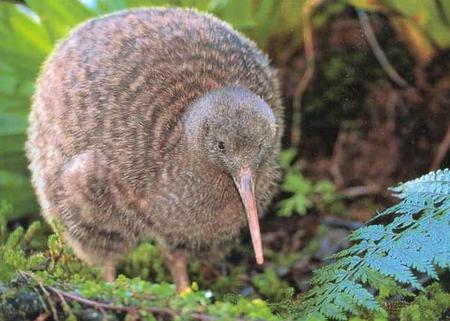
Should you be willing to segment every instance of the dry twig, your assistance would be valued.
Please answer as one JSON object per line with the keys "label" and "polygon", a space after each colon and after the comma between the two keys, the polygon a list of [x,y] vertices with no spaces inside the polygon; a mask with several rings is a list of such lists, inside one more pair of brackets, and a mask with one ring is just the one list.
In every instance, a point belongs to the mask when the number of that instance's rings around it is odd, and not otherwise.
{"label": "dry twig", "polygon": [[367,13],[360,9],[356,9],[357,14],[363,31],[368,42],[374,54],[380,65],[389,78],[400,87],[402,88],[411,87],[404,78],[402,78],[389,61],[387,57],[379,44],[377,40],[374,32],[369,20]]}
{"label": "dry twig", "polygon": [[381,186],[375,185],[369,185],[367,186],[356,186],[347,188],[339,192],[340,195],[347,198],[353,198],[365,196],[370,195],[374,195],[379,194],[383,192],[383,190]]}
{"label": "dry twig", "polygon": [[[46,287],[56,295],[60,295],[71,301],[75,301],[80,303],[94,308],[100,310],[100,309],[117,311],[131,313],[135,310],[135,308],[126,306],[110,304],[92,300],[84,298],[74,294],[68,293],[54,287]],[[144,310],[151,313],[170,316],[173,317],[177,316],[176,312],[172,310],[167,308],[151,307],[144,308]]]}
{"label": "dry twig", "polygon": [[431,171],[437,170],[440,166],[449,151],[450,147],[450,123],[449,125],[446,134],[440,144],[434,157],[430,170]]}
{"label": "dry twig", "polygon": [[52,299],[51,298],[50,294],[42,283],[40,279],[33,274],[31,273],[19,271],[19,275],[21,275],[26,281],[30,278],[34,279],[44,295],[50,307],[51,312],[54,320],[59,321],[59,320],[56,308],[54,303]]}
{"label": "dry twig", "polygon": [[300,140],[300,133],[302,102],[303,95],[313,77],[315,69],[315,57],[312,24],[311,17],[315,8],[317,8],[325,0],[308,0],[303,7],[302,13],[303,25],[302,23],[303,31],[303,36],[306,64],[305,71],[293,94],[293,117],[291,135],[291,143],[293,147],[298,147]]}
{"label": "dry twig", "polygon": [[[171,319],[175,319],[181,316],[182,312],[168,308],[158,307],[142,307],[118,305],[110,303],[106,303],[84,298],[75,294],[66,292],[53,286],[47,286],[43,285],[40,279],[32,273],[28,272],[19,272],[22,277],[26,280],[32,279],[36,282],[51,306],[52,314],[53,318],[57,319],[57,311],[55,306],[52,301],[51,294],[54,294],[58,299],[61,304],[68,306],[67,301],[74,301],[87,306],[91,307],[104,313],[104,311],[112,311],[123,312],[135,317],[135,318],[139,319],[138,309],[157,316],[168,317]],[[190,320],[207,321],[214,321],[219,320],[215,317],[200,313],[194,312],[189,314]],[[247,319],[239,318],[235,321],[244,321]],[[38,317],[44,318],[45,313]],[[39,319],[38,321],[45,321],[46,319]]]}
{"label": "dry twig", "polygon": [[45,312],[41,314],[35,319],[33,320],[35,321],[45,321],[50,317],[50,313],[49,312]]}

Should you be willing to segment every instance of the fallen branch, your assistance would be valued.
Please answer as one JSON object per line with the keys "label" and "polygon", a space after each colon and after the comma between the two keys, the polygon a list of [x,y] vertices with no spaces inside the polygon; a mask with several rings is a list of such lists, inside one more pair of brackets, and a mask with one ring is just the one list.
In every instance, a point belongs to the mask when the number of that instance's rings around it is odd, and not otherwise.
{"label": "fallen branch", "polygon": [[[112,303],[107,303],[89,299],[80,296],[76,294],[70,293],[53,286],[45,286],[40,279],[32,273],[19,271],[19,275],[28,282],[32,279],[36,282],[38,287],[45,295],[46,301],[47,299],[52,307],[51,314],[47,312],[39,315],[36,321],[44,321],[51,315],[56,319],[58,317],[56,308],[50,294],[52,294],[56,297],[60,304],[68,306],[68,301],[72,301],[95,309],[102,312],[109,311],[122,312],[134,316],[137,321],[139,319],[139,315],[138,311],[141,310],[156,316],[167,317],[171,319],[176,319],[182,317],[183,315],[182,311],[161,307],[150,307],[117,305]],[[219,320],[218,318],[201,313],[193,312],[189,314],[189,320],[208,321],[214,321]],[[235,321],[246,321],[246,319],[238,318]]]}
{"label": "fallen branch", "polygon": [[347,188],[339,192],[339,194],[346,198],[353,198],[365,196],[370,195],[379,194],[383,192],[383,188],[377,185],[371,185],[369,186],[356,186]]}
{"label": "fallen branch", "polygon": [[378,42],[372,27],[370,23],[369,18],[366,12],[356,8],[356,12],[364,33],[367,40],[374,54],[380,65],[389,78],[400,87],[402,88],[411,87],[404,78],[402,78],[389,61],[387,57]]}
{"label": "fallen branch", "polygon": [[[82,304],[98,309],[111,310],[115,311],[124,312],[131,314],[137,315],[137,308],[133,306],[126,306],[110,304],[83,298],[79,296],[62,291],[54,287],[46,287],[51,291],[57,295],[62,296],[69,300],[75,301]],[[177,311],[167,308],[153,307],[140,307],[138,308],[154,315],[159,315],[168,316],[172,318],[180,317],[181,313]],[[199,313],[191,313],[190,316],[191,320],[210,321],[214,321],[219,319],[214,317]],[[238,321],[246,321],[243,319],[235,319]]]}
{"label": "fallen branch", "polygon": [[[50,294],[40,281],[35,275],[31,273],[19,272],[20,275],[28,281],[28,277],[29,277],[35,280],[46,299],[50,307],[51,313],[55,321],[59,321],[57,312],[56,307],[53,301],[50,296]],[[47,309],[45,305],[44,307]]]}
{"label": "fallen branch", "polygon": [[[94,308],[100,310],[100,309],[117,311],[122,312],[133,312],[134,307],[118,305],[110,304],[92,300],[81,297],[80,296],[65,292],[54,287],[45,287],[56,295],[64,297],[69,300],[77,302]],[[177,316],[176,312],[167,308],[151,307],[144,308],[144,310],[153,314],[167,315],[173,317]]]}

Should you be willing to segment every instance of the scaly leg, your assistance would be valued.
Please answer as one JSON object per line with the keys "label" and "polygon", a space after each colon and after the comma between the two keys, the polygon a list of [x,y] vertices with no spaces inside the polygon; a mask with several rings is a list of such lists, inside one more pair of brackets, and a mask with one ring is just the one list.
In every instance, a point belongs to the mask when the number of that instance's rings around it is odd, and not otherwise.
{"label": "scaly leg", "polygon": [[178,293],[181,293],[190,288],[190,284],[187,272],[187,256],[185,252],[181,251],[171,251],[165,248],[162,248],[161,251],[166,263],[170,271],[173,280],[176,286]]}
{"label": "scaly leg", "polygon": [[102,267],[103,276],[106,282],[113,283],[116,277],[116,274],[115,261],[114,257],[109,257],[104,263],[104,264]]}

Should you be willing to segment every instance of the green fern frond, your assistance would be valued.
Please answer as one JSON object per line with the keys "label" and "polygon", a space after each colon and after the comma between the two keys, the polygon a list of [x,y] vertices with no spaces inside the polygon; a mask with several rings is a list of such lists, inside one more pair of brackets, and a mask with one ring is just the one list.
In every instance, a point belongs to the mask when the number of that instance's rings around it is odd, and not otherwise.
{"label": "green fern frond", "polygon": [[374,224],[358,229],[348,238],[355,243],[349,248],[334,255],[335,262],[318,270],[312,280],[314,287],[309,293],[305,302],[299,308],[299,319],[310,321],[313,315],[317,319],[327,319],[346,320],[349,315],[359,316],[362,311],[376,312],[387,315],[380,303],[387,298],[395,295],[408,296],[413,295],[411,291],[406,290],[405,285],[422,291],[423,287],[417,276],[422,273],[432,279],[438,279],[438,269],[450,268],[450,170],[446,169],[433,172],[393,188],[394,195],[401,200],[398,204],[377,215],[372,222],[382,217],[392,219],[386,225]]}
{"label": "green fern frond", "polygon": [[432,196],[436,197],[438,196],[447,197],[450,193],[450,169],[445,169],[441,170],[438,170],[422,176],[418,178],[402,184],[397,187],[391,189],[397,197],[402,198],[410,197],[412,195],[419,195],[423,197],[428,196]]}

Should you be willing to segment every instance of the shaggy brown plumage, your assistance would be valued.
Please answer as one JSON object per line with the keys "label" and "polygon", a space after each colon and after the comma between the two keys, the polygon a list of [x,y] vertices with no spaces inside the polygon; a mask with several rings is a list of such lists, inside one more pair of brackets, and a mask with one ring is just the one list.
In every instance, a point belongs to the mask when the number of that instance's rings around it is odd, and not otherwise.
{"label": "shaggy brown plumage", "polygon": [[278,83],[266,57],[250,41],[216,18],[190,10],[172,9],[142,9],[118,13],[91,20],[76,28],[55,50],[46,63],[39,78],[31,114],[27,149],[34,185],[46,220],[59,219],[65,230],[65,237],[78,256],[89,263],[103,266],[107,280],[114,279],[114,258],[124,253],[142,237],[152,237],[161,245],[179,291],[187,287],[186,254],[211,250],[236,236],[248,215],[258,262],[262,260],[254,197],[260,213],[266,208],[274,192],[279,173],[276,163],[283,126],[283,110],[279,96]]}

